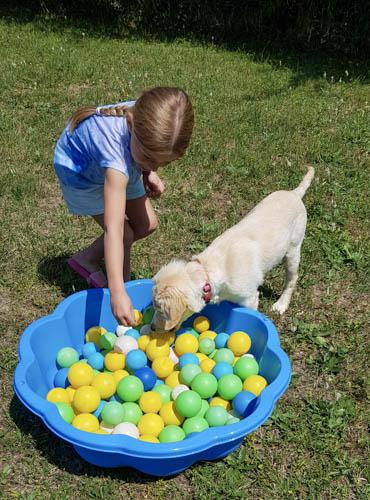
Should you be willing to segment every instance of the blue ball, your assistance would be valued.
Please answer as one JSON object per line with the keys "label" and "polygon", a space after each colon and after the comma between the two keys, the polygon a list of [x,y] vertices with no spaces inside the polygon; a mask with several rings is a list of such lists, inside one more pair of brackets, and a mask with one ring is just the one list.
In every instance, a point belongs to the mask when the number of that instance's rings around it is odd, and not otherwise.
{"label": "blue ball", "polygon": [[142,368],[147,365],[147,358],[144,352],[138,349],[134,349],[134,350],[129,351],[126,357],[126,368],[127,368],[133,371],[137,370],[140,368]]}
{"label": "blue ball", "polygon": [[219,362],[214,366],[212,370],[212,374],[219,380],[223,375],[232,374],[233,372],[233,368],[229,363],[223,362]]}
{"label": "blue ball", "polygon": [[101,414],[103,408],[106,403],[106,401],[102,399],[98,407],[93,413],[93,414],[95,417],[100,418]]}
{"label": "blue ball", "polygon": [[136,340],[138,340],[140,336],[140,333],[135,329],[129,329],[131,330],[127,330],[127,333],[126,331],[125,336],[132,337]]}
{"label": "blue ball", "polygon": [[134,372],[134,375],[139,378],[142,382],[144,386],[144,391],[150,391],[154,386],[157,380],[157,378],[155,372],[150,368],[146,366],[142,368],[140,368]]}
{"label": "blue ball", "polygon": [[255,406],[257,400],[256,396],[252,393],[244,390],[237,394],[233,400],[232,403],[233,410],[242,417],[246,417],[251,414]]}
{"label": "blue ball", "polygon": [[85,344],[77,344],[74,348],[78,353],[80,357],[82,356],[83,358],[82,353],[82,351]]}
{"label": "blue ball", "polygon": [[70,368],[62,368],[57,371],[57,372],[54,379],[54,386],[56,387],[65,388],[69,385],[70,385],[68,380],[67,377],[69,369]]}
{"label": "blue ball", "polygon": [[99,352],[95,352],[91,354],[90,354],[87,361],[88,363],[92,368],[101,371],[104,367],[104,356]]}
{"label": "blue ball", "polygon": [[220,333],[214,338],[216,348],[218,349],[226,347],[228,339],[229,339],[229,335],[225,333]]}
{"label": "blue ball", "polygon": [[179,365],[180,369],[184,367],[186,364],[190,364],[190,363],[198,365],[200,364],[200,362],[198,358],[195,354],[191,353],[187,353],[182,355],[181,355],[179,359]]}
{"label": "blue ball", "polygon": [[165,384],[164,383],[164,381],[160,379],[157,379],[155,385],[153,386],[157,386]]}
{"label": "blue ball", "polygon": [[113,401],[121,403],[123,403],[123,400],[117,395],[119,394],[115,394],[109,398],[109,401]]}
{"label": "blue ball", "polygon": [[83,345],[82,350],[82,356],[85,358],[89,358],[90,355],[98,351],[99,350],[95,343],[91,342],[87,342],[87,343]]}

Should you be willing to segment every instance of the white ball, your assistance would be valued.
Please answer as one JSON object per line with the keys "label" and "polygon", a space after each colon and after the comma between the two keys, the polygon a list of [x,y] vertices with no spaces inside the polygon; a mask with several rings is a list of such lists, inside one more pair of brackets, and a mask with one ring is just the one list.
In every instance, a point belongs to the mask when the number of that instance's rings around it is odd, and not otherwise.
{"label": "white ball", "polygon": [[122,325],[118,325],[116,329],[116,335],[119,337],[123,335],[129,330],[133,327],[127,327]]}
{"label": "white ball", "polygon": [[175,386],[171,393],[172,399],[175,401],[179,394],[185,391],[189,391],[189,387],[183,384],[178,384],[180,385]]}
{"label": "white ball", "polygon": [[100,425],[100,429],[110,434],[113,432],[114,426],[112,425],[106,424],[105,422],[101,422]]}
{"label": "white ball", "polygon": [[132,350],[134,349],[138,349],[138,345],[137,341],[133,337],[125,336],[121,336],[117,338],[117,339],[114,346],[114,351],[121,353],[126,354]]}
{"label": "white ball", "polygon": [[179,361],[179,359],[178,357],[172,348],[172,347],[170,348],[169,359],[175,364],[173,365],[177,365]]}
{"label": "white ball", "polygon": [[244,357],[251,357],[249,358],[255,359],[254,355],[250,354],[251,353],[247,353],[241,356]]}
{"label": "white ball", "polygon": [[128,422],[124,422],[115,426],[112,434],[121,434],[130,436],[137,439],[139,438],[139,433],[138,428],[132,423]]}
{"label": "white ball", "polygon": [[148,335],[152,332],[151,327],[149,324],[145,324],[147,325],[143,325],[140,330],[140,335]]}

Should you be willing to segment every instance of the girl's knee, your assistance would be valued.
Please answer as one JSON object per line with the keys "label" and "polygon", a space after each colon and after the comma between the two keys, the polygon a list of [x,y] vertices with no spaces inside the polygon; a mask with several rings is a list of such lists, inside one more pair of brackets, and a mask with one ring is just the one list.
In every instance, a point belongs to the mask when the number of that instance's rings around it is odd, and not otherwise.
{"label": "girl's knee", "polygon": [[147,221],[139,226],[134,228],[135,238],[135,240],[141,239],[146,237],[153,233],[158,227],[158,220],[156,216],[152,217],[150,217]]}

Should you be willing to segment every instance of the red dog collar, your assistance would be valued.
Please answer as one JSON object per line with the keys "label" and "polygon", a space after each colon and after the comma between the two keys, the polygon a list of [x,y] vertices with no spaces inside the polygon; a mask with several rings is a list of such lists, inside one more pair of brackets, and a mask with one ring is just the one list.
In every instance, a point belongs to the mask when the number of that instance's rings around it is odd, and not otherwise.
{"label": "red dog collar", "polygon": [[212,297],[212,293],[211,286],[207,281],[203,287],[203,295],[202,297],[205,302],[205,303],[209,303]]}

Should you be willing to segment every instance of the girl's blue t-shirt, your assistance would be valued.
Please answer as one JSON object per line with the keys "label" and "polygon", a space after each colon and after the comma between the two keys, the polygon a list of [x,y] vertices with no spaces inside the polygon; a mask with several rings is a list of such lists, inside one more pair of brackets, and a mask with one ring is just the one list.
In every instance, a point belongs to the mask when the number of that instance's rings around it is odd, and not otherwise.
{"label": "girl's blue t-shirt", "polygon": [[[83,189],[91,186],[91,184],[100,185],[104,184],[105,168],[113,168],[121,172],[128,177],[130,184],[139,181],[142,172],[133,159],[130,150],[130,142],[131,136],[125,117],[103,116],[98,112],[79,124],[74,131],[70,132],[68,122],[56,145],[54,155],[54,164],[58,165],[58,175],[62,183],[74,187]],[[108,107],[120,105],[134,106],[135,100],[102,107]]]}

